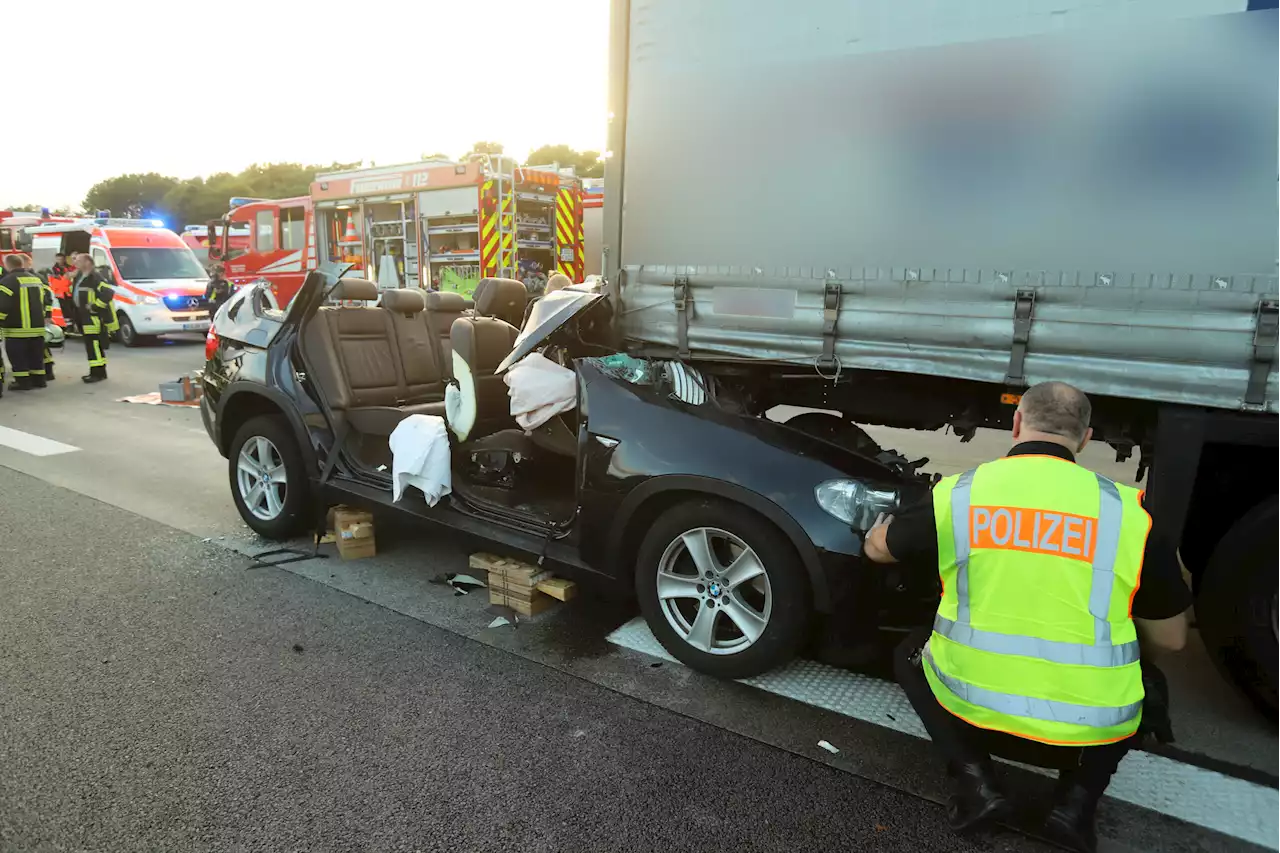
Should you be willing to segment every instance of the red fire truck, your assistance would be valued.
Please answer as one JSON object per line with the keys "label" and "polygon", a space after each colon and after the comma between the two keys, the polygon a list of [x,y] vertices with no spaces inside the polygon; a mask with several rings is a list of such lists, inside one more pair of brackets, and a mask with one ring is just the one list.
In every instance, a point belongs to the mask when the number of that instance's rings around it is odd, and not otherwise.
{"label": "red fire truck", "polygon": [[[205,225],[190,225],[184,228],[180,236],[184,243],[190,247],[202,265],[207,267],[210,261],[209,250],[211,246],[222,245],[222,234],[224,226],[219,220]],[[248,226],[232,227],[227,234],[227,240],[230,255],[241,254],[248,250],[250,234]]]}
{"label": "red fire truck", "polygon": [[309,196],[277,200],[231,198],[229,211],[222,220],[209,223],[208,259],[223,263],[228,280],[234,288],[262,280],[270,283],[270,291],[278,307],[286,307],[301,286],[307,271],[316,267],[315,229],[313,222],[313,203]]}
{"label": "red fire truck", "polygon": [[[409,287],[454,290],[469,296],[480,278],[501,276],[521,279],[535,292],[551,273],[560,272],[581,283],[586,273],[582,179],[546,168],[519,167],[510,158],[492,157],[465,163],[441,160],[316,175],[309,195],[280,200],[232,199],[229,214],[208,226],[221,237],[210,240],[209,259],[222,260],[233,287],[266,280],[279,307],[287,306],[309,270],[323,262],[346,262],[382,288]],[[247,228],[247,246],[240,252],[233,237]]]}
{"label": "red fire truck", "polygon": [[0,210],[0,263],[4,263],[2,257],[24,251],[20,247],[20,239],[23,229],[28,227],[56,223],[72,222],[70,217],[50,215],[49,209],[45,208],[37,212],[24,211]]}

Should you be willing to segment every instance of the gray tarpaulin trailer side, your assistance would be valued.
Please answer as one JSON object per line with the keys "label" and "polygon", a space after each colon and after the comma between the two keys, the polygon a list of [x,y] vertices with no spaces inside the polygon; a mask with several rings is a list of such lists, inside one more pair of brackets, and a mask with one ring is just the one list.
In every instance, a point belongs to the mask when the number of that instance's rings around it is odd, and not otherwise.
{"label": "gray tarpaulin trailer side", "polygon": [[[928,428],[1008,423],[1000,395],[1049,378],[1072,382],[1095,397],[1095,427],[1122,452],[1136,446],[1152,461],[1153,541],[1168,560],[1179,550],[1196,580],[1201,624],[1224,665],[1256,700],[1275,708],[1276,674],[1275,520],[1277,375],[1277,18],[1273,3],[1254,0],[954,0],[944,3],[753,0],[615,0],[612,8],[609,153],[605,189],[604,267],[621,337],[632,352],[682,356],[708,368],[762,376],[767,400],[839,410],[855,420]],[[1233,558],[1253,512],[1270,521],[1270,534],[1248,553],[1269,547],[1269,581],[1218,564]]]}
{"label": "gray tarpaulin trailer side", "polygon": [[622,201],[620,227],[609,244],[622,268],[623,332],[634,341],[686,350],[698,358],[757,358],[803,365],[884,370],[1014,384],[1057,377],[1098,394],[1235,409],[1277,409],[1274,339],[1276,307],[1276,42],[1259,38],[1254,14],[1217,14],[1241,2],[1056,2],[1034,16],[1024,0],[932,4],[933,15],[891,0],[738,3],[634,1],[630,8],[624,132],[625,182],[607,201]]}

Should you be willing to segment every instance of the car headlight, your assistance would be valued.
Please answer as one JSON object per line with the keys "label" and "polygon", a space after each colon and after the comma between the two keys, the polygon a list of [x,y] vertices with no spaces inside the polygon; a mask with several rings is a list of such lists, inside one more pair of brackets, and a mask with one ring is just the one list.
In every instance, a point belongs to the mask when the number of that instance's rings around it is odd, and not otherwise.
{"label": "car headlight", "polygon": [[154,296],[141,296],[140,301],[142,304],[151,305],[161,304],[162,300],[158,297]]}
{"label": "car headlight", "polygon": [[869,484],[855,479],[837,479],[821,482],[815,489],[815,498],[820,507],[830,515],[848,524],[855,530],[864,531],[870,528],[879,514],[892,512],[899,507],[900,494],[893,488]]}

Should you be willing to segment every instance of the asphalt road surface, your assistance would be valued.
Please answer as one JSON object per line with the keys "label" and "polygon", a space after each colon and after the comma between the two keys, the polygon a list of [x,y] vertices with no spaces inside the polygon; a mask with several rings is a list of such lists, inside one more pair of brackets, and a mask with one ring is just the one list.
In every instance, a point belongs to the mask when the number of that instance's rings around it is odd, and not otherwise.
{"label": "asphalt road surface", "polygon": [[[0,749],[0,851],[73,850],[1042,850],[1027,834],[1036,819],[1031,807],[1010,827],[959,841],[945,827],[943,780],[927,742],[899,726],[771,688],[715,681],[647,653],[634,639],[634,607],[588,596],[516,626],[488,627],[497,614],[483,595],[460,596],[431,579],[464,568],[468,544],[379,515],[377,557],[348,563],[295,542],[298,553],[250,559],[278,546],[258,540],[239,521],[229,499],[225,461],[211,448],[194,409],[117,403],[202,364],[200,341],[195,338],[134,350],[112,347],[109,383],[84,387],[74,339],[49,390],[0,400]],[[1103,850],[1198,850],[1275,849],[1276,734],[1192,651],[1174,669],[1175,726],[1193,762],[1225,764],[1225,776],[1174,763],[1151,765],[1165,774],[1103,803]],[[991,432],[964,446],[948,435],[875,431],[879,440],[935,459],[934,470],[951,471],[1000,453],[1008,437]],[[1005,771],[1014,791],[1042,794],[1048,781],[1012,766]],[[854,705],[893,688],[871,677],[850,675]],[[1116,477],[1106,459],[1084,461]],[[838,755],[818,748],[819,739],[838,745]]]}

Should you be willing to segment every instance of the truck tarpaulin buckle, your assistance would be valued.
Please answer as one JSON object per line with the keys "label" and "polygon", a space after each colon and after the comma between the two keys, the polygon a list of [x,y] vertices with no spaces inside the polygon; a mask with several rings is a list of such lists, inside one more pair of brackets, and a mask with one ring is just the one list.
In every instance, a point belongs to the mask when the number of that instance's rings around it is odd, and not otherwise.
{"label": "truck tarpaulin buckle", "polygon": [[842,287],[838,281],[826,280],[824,290],[823,319],[823,348],[819,363],[820,367],[829,368],[836,365],[835,347],[837,335],[837,323],[842,295]]}
{"label": "truck tarpaulin buckle", "polygon": [[688,337],[689,317],[693,300],[690,294],[690,282],[688,276],[677,276],[674,281],[673,299],[677,317],[677,348],[679,358],[686,359],[690,357],[690,350]]}
{"label": "truck tarpaulin buckle", "polygon": [[1012,346],[1005,382],[1011,386],[1022,386],[1026,385],[1025,374],[1025,362],[1031,329],[1036,293],[1034,289],[1018,289],[1016,294],[1014,306]]}
{"label": "truck tarpaulin buckle", "polygon": [[1244,399],[1245,409],[1264,408],[1266,400],[1266,387],[1269,375],[1276,362],[1278,337],[1280,337],[1280,322],[1278,322],[1277,299],[1261,299],[1255,319],[1255,331],[1253,341],[1253,358]]}

